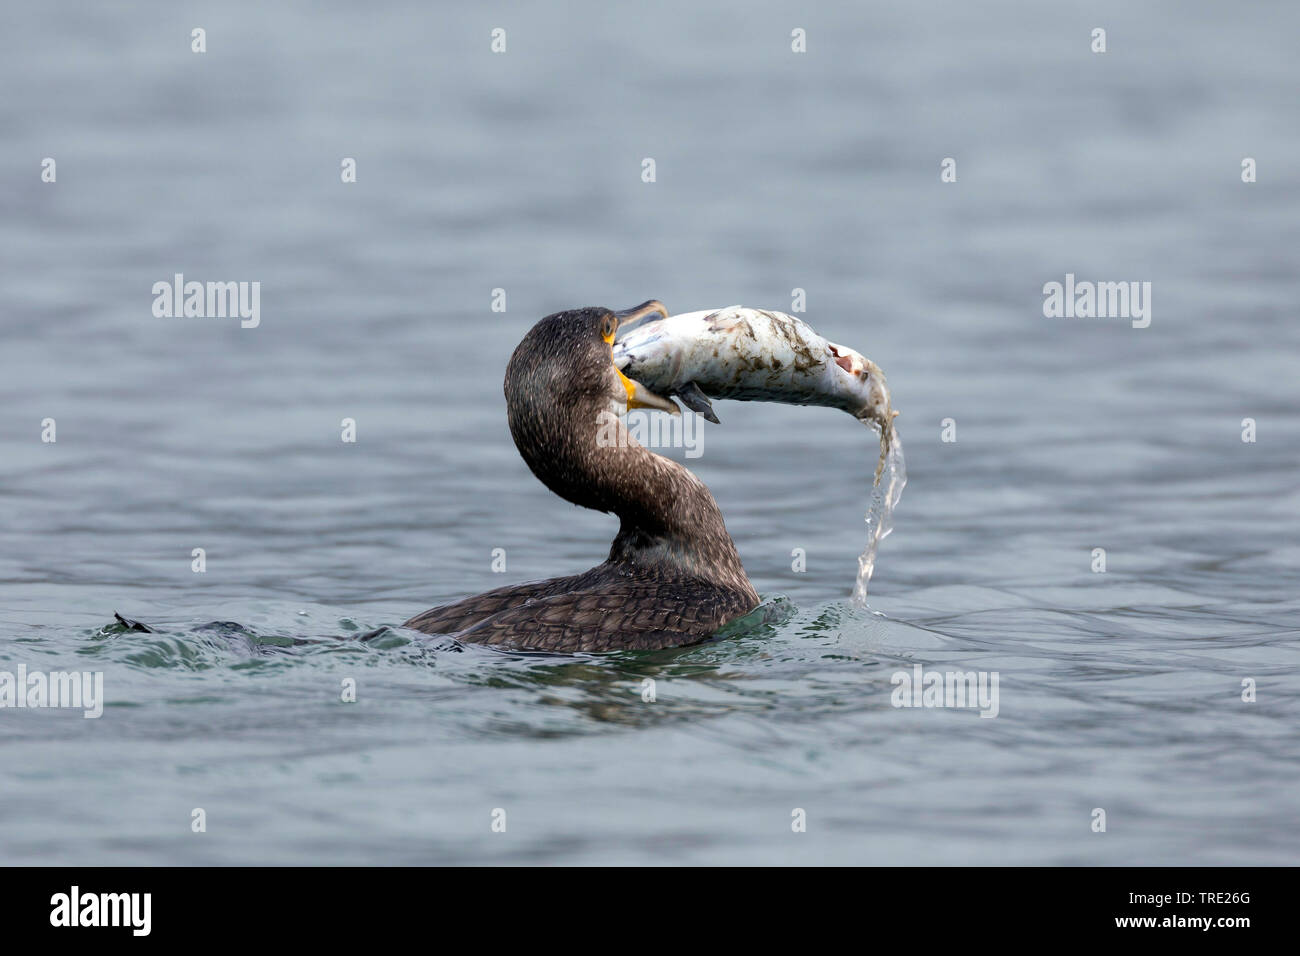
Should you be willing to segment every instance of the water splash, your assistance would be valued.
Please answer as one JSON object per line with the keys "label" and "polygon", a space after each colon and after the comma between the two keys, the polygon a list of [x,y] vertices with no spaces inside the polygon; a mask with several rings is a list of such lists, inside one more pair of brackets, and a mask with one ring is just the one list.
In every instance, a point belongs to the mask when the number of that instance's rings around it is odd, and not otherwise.
{"label": "water splash", "polygon": [[906,482],[905,460],[901,443],[895,428],[889,423],[888,439],[877,422],[868,421],[868,425],[881,436],[882,453],[875,475],[869,507],[865,519],[868,530],[867,544],[859,559],[859,570],[852,595],[853,605],[866,608],[867,587],[873,572],[877,550],[880,542],[892,532],[892,514],[899,501]]}

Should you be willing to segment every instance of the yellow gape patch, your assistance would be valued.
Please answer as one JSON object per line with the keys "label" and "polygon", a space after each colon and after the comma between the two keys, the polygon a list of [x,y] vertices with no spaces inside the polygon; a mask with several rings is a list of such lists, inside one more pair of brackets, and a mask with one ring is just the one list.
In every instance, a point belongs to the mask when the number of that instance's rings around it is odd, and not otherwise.
{"label": "yellow gape patch", "polygon": [[[635,401],[634,396],[636,385],[623,374],[621,370],[616,367],[616,372],[627,396],[627,405],[629,409],[649,407]],[[611,346],[611,363],[612,361],[612,347],[616,334],[616,326],[607,320],[602,336],[603,340]]]}
{"label": "yellow gape patch", "polygon": [[634,395],[636,388],[635,384],[624,375],[621,370],[616,369],[619,379],[626,392],[627,398],[627,404],[630,409],[635,408],[648,407],[643,405],[635,400]]}

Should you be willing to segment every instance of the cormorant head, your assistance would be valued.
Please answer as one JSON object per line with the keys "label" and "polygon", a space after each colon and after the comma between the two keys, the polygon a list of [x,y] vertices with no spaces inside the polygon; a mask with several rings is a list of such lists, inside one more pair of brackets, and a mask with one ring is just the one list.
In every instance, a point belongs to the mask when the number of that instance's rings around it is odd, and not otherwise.
{"label": "cormorant head", "polygon": [[612,347],[619,325],[653,313],[668,314],[662,303],[652,299],[632,309],[619,312],[597,306],[555,313],[540,320],[526,335],[510,358],[504,385],[510,429],[521,454],[532,470],[553,490],[572,501],[577,487],[570,484],[585,460],[589,464],[601,418],[615,400],[631,409],[650,408],[681,414],[676,404],[624,376],[613,363]]}
{"label": "cormorant head", "polygon": [[553,413],[568,413],[577,410],[594,412],[606,408],[612,399],[626,404],[629,409],[648,408],[681,414],[676,404],[626,377],[612,362],[612,346],[619,326],[655,313],[667,316],[667,308],[654,299],[633,308],[618,312],[596,306],[555,313],[540,320],[517,347],[506,371],[505,390],[508,403],[526,405]]}

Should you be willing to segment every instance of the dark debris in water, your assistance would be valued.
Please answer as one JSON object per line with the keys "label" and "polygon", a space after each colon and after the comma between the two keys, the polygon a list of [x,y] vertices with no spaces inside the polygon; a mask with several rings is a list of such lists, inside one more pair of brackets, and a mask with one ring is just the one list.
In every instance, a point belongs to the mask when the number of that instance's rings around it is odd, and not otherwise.
{"label": "dark debris in water", "polygon": [[154,633],[153,629],[137,621],[127,618],[115,611],[114,616],[119,624],[127,630],[138,631],[148,633]]}

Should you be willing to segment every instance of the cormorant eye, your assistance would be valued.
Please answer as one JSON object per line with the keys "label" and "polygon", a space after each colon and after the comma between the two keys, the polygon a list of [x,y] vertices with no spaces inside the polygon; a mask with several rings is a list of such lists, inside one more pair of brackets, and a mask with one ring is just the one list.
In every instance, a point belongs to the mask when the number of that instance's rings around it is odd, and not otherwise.
{"label": "cormorant eye", "polygon": [[606,316],[603,320],[601,330],[601,334],[603,339],[608,342],[612,342],[616,331],[613,316]]}

